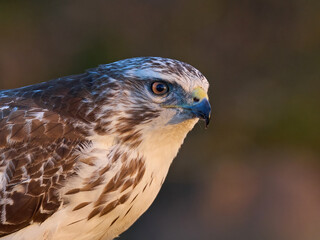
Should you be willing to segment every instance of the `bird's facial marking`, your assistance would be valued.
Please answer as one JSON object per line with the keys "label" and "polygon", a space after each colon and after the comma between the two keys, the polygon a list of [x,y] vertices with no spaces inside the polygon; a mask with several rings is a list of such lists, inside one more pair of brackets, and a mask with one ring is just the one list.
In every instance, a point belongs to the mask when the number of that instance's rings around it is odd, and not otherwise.
{"label": "bird's facial marking", "polygon": [[[159,117],[158,123],[163,125],[180,123],[190,119],[199,118],[206,121],[206,126],[209,124],[211,108],[208,99],[207,91],[201,86],[196,86],[190,90],[183,85],[178,81],[174,81],[174,80],[154,78],[154,79],[141,79],[135,82],[136,90],[134,93],[140,100],[139,104],[143,104],[158,115],[154,115],[155,118]],[[136,109],[136,103],[132,106]]]}

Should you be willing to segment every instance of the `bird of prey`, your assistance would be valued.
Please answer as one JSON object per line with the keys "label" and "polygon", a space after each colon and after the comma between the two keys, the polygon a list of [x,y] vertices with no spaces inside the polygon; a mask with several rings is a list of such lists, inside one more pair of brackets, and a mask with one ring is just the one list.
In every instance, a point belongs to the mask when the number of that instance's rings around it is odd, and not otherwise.
{"label": "bird of prey", "polygon": [[82,74],[64,77],[41,83],[16,89],[0,90],[0,238],[14,240],[64,240],[113,239],[130,227],[150,206],[160,189],[173,159],[176,155],[187,134],[201,118],[208,125],[211,109],[208,99],[207,92],[209,85],[205,77],[195,68],[185,63],[175,60],[157,57],[137,57],[99,66]]}

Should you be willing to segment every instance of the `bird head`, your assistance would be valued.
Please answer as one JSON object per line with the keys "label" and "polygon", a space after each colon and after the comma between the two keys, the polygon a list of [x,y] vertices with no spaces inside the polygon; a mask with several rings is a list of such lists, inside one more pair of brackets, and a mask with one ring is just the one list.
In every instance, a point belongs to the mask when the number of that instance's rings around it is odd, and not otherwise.
{"label": "bird head", "polygon": [[122,60],[111,64],[101,66],[109,77],[116,79],[119,84],[117,90],[117,106],[121,113],[118,118],[118,120],[137,127],[139,125],[144,124],[144,129],[147,125],[150,127],[160,127],[180,124],[188,122],[193,127],[196,122],[200,119],[205,121],[206,127],[209,123],[210,119],[211,109],[207,93],[209,85],[205,77],[196,69],[190,65],[179,61],[165,58],[155,57],[141,57]]}

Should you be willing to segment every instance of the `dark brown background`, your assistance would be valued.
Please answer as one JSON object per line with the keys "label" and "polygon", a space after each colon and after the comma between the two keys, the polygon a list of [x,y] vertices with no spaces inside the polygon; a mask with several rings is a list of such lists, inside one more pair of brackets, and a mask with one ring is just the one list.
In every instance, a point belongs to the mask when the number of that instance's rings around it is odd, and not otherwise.
{"label": "dark brown background", "polygon": [[202,123],[197,125],[186,141],[171,169],[167,180],[156,201],[144,216],[127,232],[119,239],[188,240],[198,239],[233,240],[320,240],[320,127],[319,93],[320,81],[320,0],[246,0],[242,1],[232,0],[195,1],[191,0],[129,0],[79,1],[0,1],[0,88],[12,88],[44,81],[61,76],[78,73],[97,65],[135,56],[158,56],[174,58],[188,62],[196,67],[206,75],[211,84],[210,95],[214,110],[213,122],[206,132]]}

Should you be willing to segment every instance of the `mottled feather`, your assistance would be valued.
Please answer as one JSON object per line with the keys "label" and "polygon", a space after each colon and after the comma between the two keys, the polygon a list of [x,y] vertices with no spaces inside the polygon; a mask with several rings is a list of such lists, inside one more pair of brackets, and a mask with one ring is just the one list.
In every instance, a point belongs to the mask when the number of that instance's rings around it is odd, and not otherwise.
{"label": "mottled feather", "polygon": [[[128,59],[90,69],[85,73],[56,79],[51,81],[11,90],[0,90],[0,237],[6,236],[10,239],[48,239],[112,239],[125,230],[148,208],[159,191],[170,165],[185,137],[197,121],[192,112],[162,108],[162,98],[152,95],[149,86],[154,81],[166,81],[172,88],[172,97],[165,100],[167,105],[190,104],[191,91],[199,86],[207,92],[208,82],[201,73],[190,65],[174,60],[162,58],[147,57]],[[169,122],[176,114],[180,123],[178,127]]]}

